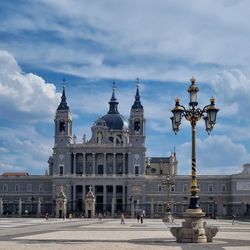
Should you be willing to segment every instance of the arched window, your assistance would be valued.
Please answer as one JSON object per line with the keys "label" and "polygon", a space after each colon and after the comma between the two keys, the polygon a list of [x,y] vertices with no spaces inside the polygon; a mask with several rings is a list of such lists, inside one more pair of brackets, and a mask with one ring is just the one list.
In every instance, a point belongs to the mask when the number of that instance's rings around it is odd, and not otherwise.
{"label": "arched window", "polygon": [[134,129],[135,133],[140,133],[141,127],[140,121],[136,120],[134,123]]}
{"label": "arched window", "polygon": [[66,126],[65,122],[61,121],[63,122],[60,122],[59,129],[59,131],[63,133],[64,132],[66,131]]}
{"label": "arched window", "polygon": [[8,192],[8,184],[4,184],[3,187],[3,192]]}
{"label": "arched window", "polygon": [[20,184],[15,184],[15,192],[20,192]]}

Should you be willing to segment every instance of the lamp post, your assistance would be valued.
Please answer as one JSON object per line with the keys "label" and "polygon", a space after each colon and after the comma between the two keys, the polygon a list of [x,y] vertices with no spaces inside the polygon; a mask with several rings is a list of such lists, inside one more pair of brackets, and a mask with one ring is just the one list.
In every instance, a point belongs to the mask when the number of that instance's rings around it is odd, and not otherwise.
{"label": "lamp post", "polygon": [[[192,77],[190,86],[187,90],[190,96],[189,108],[186,108],[180,104],[180,99],[176,97],[175,103],[175,107],[172,109],[173,117],[170,118],[172,122],[172,128],[175,134],[177,134],[183,117],[190,122],[191,126],[192,136],[192,156],[191,154],[192,169],[191,173],[192,173],[190,189],[191,196],[190,197],[190,202],[188,208],[184,213],[185,222],[181,228],[171,228],[171,231],[176,238],[177,238],[177,242],[190,242],[203,243],[208,241],[212,241],[211,233],[212,229],[208,227],[204,228],[203,218],[205,215],[200,208],[199,197],[197,194],[199,191],[197,179],[196,174],[196,150],[195,146],[196,126],[198,121],[202,118],[204,118],[206,129],[209,135],[213,128],[216,123],[216,116],[219,109],[215,107],[215,99],[212,97],[210,100],[210,104],[205,106],[204,108],[199,108],[197,98],[199,89],[195,83],[196,81],[194,77]],[[214,237],[218,230],[219,229],[215,229],[216,233],[212,236]]]}
{"label": "lamp post", "polygon": [[174,181],[170,176],[169,173],[166,178],[162,180],[162,181],[161,185],[166,187],[167,191],[167,198],[166,211],[165,215],[163,219],[164,222],[172,222],[171,209],[170,194],[170,190],[174,185],[175,182]]}
{"label": "lamp post", "polygon": [[191,85],[190,85],[188,90],[190,97],[189,108],[186,109],[184,106],[180,105],[180,99],[176,97],[174,110],[172,108],[173,117],[170,118],[172,122],[172,129],[176,135],[179,130],[179,125],[180,127],[182,116],[191,123],[192,133],[192,176],[190,190],[191,195],[190,200],[189,209],[193,209],[200,208],[199,199],[197,192],[199,191],[196,174],[196,147],[195,143],[196,129],[197,122],[203,117],[204,121],[205,121],[206,131],[210,134],[216,122],[216,116],[219,109],[215,107],[215,99],[212,97],[210,100],[210,104],[205,106],[203,109],[197,107],[198,103],[197,98],[199,89],[195,83],[196,80],[192,77],[191,81]]}
{"label": "lamp post", "polygon": [[35,200],[35,198],[32,193],[31,202],[32,202],[31,206],[32,204],[31,209],[31,213],[33,216],[34,211],[33,210],[33,204]]}

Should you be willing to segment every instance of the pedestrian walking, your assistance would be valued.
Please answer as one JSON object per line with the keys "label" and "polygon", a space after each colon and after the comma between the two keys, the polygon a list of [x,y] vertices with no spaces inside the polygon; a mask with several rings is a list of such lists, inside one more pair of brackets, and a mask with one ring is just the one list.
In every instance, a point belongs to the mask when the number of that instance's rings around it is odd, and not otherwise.
{"label": "pedestrian walking", "polygon": [[121,224],[125,224],[124,218],[124,214],[122,212],[121,214]]}
{"label": "pedestrian walking", "polygon": [[138,212],[137,217],[137,221],[139,224],[140,218],[140,214]]}
{"label": "pedestrian walking", "polygon": [[232,217],[232,225],[234,225],[236,216],[233,214]]}
{"label": "pedestrian walking", "polygon": [[143,214],[140,215],[141,225],[143,222]]}
{"label": "pedestrian walking", "polygon": [[98,219],[101,220],[102,220],[102,213],[99,213],[98,215]]}

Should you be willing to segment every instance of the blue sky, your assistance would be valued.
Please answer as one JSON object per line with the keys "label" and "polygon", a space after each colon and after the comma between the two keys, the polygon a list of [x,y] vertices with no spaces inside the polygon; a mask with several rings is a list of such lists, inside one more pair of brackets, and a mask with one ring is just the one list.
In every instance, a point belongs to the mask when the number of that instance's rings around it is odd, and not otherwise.
{"label": "blue sky", "polygon": [[15,171],[26,171],[32,174],[43,174],[47,166],[47,159],[52,154],[54,126],[53,119],[60,100],[62,79],[66,77],[67,83],[66,92],[68,103],[73,114],[73,127],[79,143],[84,133],[90,138],[90,128],[94,121],[108,111],[108,102],[111,96],[112,80],[116,81],[120,113],[128,118],[135,93],[137,76],[141,79],[140,89],[141,99],[144,106],[147,122],[147,156],[169,156],[170,152],[175,148],[179,162],[179,174],[190,174],[191,129],[189,124],[183,120],[180,133],[176,136],[171,130],[170,116],[175,97],[180,97],[183,105],[187,106],[189,79],[194,75],[200,88],[199,97],[200,108],[207,104],[211,96],[216,97],[216,104],[220,109],[216,126],[209,137],[205,131],[203,120],[199,122],[197,130],[197,162],[199,174],[228,174],[240,172],[242,165],[250,161],[250,121],[249,114],[250,72],[250,50],[249,1],[234,1],[228,0],[214,1],[202,0],[180,1],[154,0],[122,1],[106,0],[100,1],[52,0],[1,1],[0,6],[0,163],[0,172]]}

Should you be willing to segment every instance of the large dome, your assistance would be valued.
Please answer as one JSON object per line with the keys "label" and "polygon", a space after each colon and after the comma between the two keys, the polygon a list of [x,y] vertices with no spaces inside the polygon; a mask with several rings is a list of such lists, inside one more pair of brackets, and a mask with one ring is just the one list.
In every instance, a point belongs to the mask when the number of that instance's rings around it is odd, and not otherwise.
{"label": "large dome", "polygon": [[120,130],[124,130],[128,129],[128,123],[124,117],[120,114],[119,113],[111,114],[107,113],[109,114],[104,115],[101,119],[105,121],[107,126],[109,129]]}

